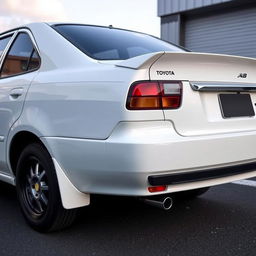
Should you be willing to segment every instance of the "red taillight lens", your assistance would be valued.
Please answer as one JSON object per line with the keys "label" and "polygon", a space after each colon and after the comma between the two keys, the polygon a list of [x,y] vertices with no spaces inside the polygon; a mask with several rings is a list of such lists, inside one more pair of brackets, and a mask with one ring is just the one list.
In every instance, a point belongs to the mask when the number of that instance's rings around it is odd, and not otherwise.
{"label": "red taillight lens", "polygon": [[132,110],[149,109],[157,109],[161,108],[161,90],[159,84],[156,82],[145,82],[141,83],[134,83],[130,89],[129,95],[128,97],[127,108]]}
{"label": "red taillight lens", "polygon": [[181,101],[182,89],[181,82],[153,82],[150,81],[146,82],[138,82],[133,84],[130,88],[126,105],[129,110],[139,110],[160,109],[176,109],[180,107]]}
{"label": "red taillight lens", "polygon": [[156,82],[147,82],[143,83],[138,83],[134,84],[133,91],[132,89],[131,95],[134,96],[159,96],[161,91],[160,90],[159,84]]}

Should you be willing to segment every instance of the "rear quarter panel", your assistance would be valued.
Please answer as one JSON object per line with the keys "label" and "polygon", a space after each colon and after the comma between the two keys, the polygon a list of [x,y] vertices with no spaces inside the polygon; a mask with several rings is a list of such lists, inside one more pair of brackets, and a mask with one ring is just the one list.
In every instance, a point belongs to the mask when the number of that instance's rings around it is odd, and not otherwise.
{"label": "rear quarter panel", "polygon": [[94,64],[93,67],[79,68],[50,71],[40,73],[33,82],[28,93],[20,121],[23,125],[32,126],[39,130],[40,135],[50,137],[48,136],[100,139],[106,139],[110,134],[113,129],[120,121],[135,120],[163,120],[163,113],[161,110],[153,111],[128,111],[125,106],[128,91],[131,83],[136,80],[144,80],[148,79],[148,71],[137,71],[129,69],[100,64]]}

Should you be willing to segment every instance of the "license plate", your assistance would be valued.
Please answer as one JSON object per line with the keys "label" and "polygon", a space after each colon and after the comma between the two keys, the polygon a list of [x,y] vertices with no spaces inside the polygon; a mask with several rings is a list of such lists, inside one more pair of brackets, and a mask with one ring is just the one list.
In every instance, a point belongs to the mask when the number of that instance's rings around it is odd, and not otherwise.
{"label": "license plate", "polygon": [[219,100],[223,118],[242,117],[248,117],[255,116],[255,114],[253,106],[251,99],[250,94],[219,94]]}

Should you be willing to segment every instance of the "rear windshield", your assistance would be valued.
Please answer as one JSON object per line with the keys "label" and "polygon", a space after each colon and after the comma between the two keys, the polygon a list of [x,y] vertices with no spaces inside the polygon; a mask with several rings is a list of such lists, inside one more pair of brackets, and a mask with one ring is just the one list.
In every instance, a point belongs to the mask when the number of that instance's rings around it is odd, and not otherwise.
{"label": "rear windshield", "polygon": [[95,59],[102,60],[123,60],[131,58],[137,56],[149,53],[163,51],[180,52],[184,52],[185,50],[166,42],[156,38],[152,36],[141,33],[124,30],[105,27],[90,26],[84,25],[55,25],[53,28],[82,51],[89,56]]}

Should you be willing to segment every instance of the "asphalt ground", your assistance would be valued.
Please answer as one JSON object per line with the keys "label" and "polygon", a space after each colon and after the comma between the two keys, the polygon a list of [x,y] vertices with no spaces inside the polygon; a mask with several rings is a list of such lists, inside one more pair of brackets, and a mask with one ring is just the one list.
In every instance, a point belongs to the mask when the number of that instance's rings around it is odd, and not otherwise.
{"label": "asphalt ground", "polygon": [[146,205],[133,199],[125,198],[103,197],[94,198],[92,205],[81,210],[75,223],[71,228],[57,233],[41,234],[34,231],[26,224],[20,212],[16,198],[15,188],[0,182],[0,256],[29,255],[37,256],[88,255],[102,255],[121,256],[125,255],[156,256],[160,255],[181,256],[186,255],[190,256],[197,255],[203,256],[212,255],[224,256],[233,255],[245,255],[256,256],[256,206],[255,201],[256,187],[236,184],[228,184],[215,187],[196,200],[190,201],[176,200],[173,207],[170,211],[166,211]]}

